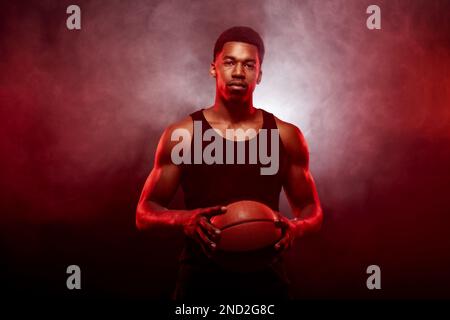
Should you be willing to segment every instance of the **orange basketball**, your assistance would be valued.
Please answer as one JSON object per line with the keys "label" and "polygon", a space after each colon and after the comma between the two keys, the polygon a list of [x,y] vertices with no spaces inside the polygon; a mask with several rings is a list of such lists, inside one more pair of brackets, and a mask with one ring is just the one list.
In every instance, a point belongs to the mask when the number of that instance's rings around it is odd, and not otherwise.
{"label": "orange basketball", "polygon": [[267,266],[273,259],[275,255],[274,244],[282,237],[282,230],[274,224],[276,215],[271,208],[260,202],[245,200],[229,204],[225,214],[215,216],[211,218],[211,223],[221,230],[221,237],[217,244],[217,250],[213,258],[225,267],[237,270],[249,270],[261,268]]}

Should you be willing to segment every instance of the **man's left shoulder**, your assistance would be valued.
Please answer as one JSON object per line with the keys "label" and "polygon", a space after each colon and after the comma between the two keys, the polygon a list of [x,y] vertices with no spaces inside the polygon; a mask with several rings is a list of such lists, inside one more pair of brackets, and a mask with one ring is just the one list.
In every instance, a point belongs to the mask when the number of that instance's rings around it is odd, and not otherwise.
{"label": "man's left shoulder", "polygon": [[291,123],[284,121],[280,119],[274,115],[274,117],[277,127],[280,131],[280,135],[282,132],[287,135],[292,135],[300,133],[301,135],[301,132],[299,128],[295,125]]}
{"label": "man's left shoulder", "polygon": [[279,129],[280,135],[283,141],[283,143],[285,139],[287,143],[292,140],[296,143],[302,142],[300,143],[306,143],[304,136],[301,130],[294,124],[282,120],[275,116],[274,116],[277,127]]}
{"label": "man's left shoulder", "polygon": [[288,136],[290,135],[301,134],[301,132],[299,128],[295,125],[291,123],[284,121],[280,119],[272,113],[268,111],[261,108],[260,109],[261,111],[272,116],[273,116],[276,125],[280,132],[280,135],[284,135]]}
{"label": "man's left shoulder", "polygon": [[308,148],[306,140],[301,130],[296,125],[280,119],[274,116],[277,127],[279,131],[281,141],[286,149],[291,155],[295,155],[295,157],[308,157]]}

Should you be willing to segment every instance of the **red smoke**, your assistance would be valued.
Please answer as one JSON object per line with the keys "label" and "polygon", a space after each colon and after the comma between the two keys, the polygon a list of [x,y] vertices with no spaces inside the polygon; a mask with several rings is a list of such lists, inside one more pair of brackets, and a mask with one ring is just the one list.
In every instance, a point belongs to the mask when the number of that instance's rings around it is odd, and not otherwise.
{"label": "red smoke", "polygon": [[[214,80],[207,75],[215,39],[224,29],[233,25],[249,25],[260,31],[266,43],[262,82],[255,92],[255,104],[300,127],[309,142],[312,170],[325,211],[324,229],[316,237],[299,242],[299,250],[288,257],[294,281],[299,283],[298,295],[308,297],[373,296],[365,287],[365,268],[371,264],[379,264],[385,277],[384,297],[431,296],[448,296],[449,241],[446,235],[450,209],[447,200],[450,189],[450,147],[450,92],[449,9],[447,1],[378,1],[382,14],[382,30],[368,30],[365,26],[367,3],[359,1],[267,1],[257,7],[253,2],[231,1],[187,1],[79,2],[82,12],[82,31],[68,31],[65,26],[65,8],[72,3],[61,1],[33,1],[26,4],[14,3],[2,4],[0,22],[0,100],[2,121],[0,143],[3,154],[1,189],[2,233],[11,273],[32,272],[19,267],[26,252],[33,264],[34,254],[53,255],[50,243],[70,252],[60,260],[49,260],[48,265],[63,264],[75,256],[95,270],[103,270],[101,264],[89,258],[97,247],[125,279],[114,289],[101,282],[96,286],[134,295],[126,285],[147,272],[136,275],[116,256],[117,252],[137,265],[164,270],[175,261],[178,245],[174,243],[161,247],[134,239],[134,211],[143,182],[151,167],[158,138],[165,126],[199,108],[212,104],[214,96]],[[156,297],[160,287],[169,289],[173,276],[168,272],[153,291]],[[53,279],[52,266],[36,272],[46,279]],[[289,215],[287,202],[282,200],[282,208]],[[172,205],[182,206],[179,196]]]}

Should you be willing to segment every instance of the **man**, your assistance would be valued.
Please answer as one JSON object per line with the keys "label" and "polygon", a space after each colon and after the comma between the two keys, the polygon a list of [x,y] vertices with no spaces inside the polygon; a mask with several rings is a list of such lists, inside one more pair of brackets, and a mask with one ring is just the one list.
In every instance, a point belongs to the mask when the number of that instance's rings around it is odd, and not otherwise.
{"label": "man", "polygon": [[[262,78],[261,66],[264,58],[264,44],[258,33],[249,27],[233,27],[223,32],[216,41],[213,60],[209,72],[216,82],[216,95],[214,105],[196,112],[167,128],[162,135],[157,148],[154,167],[146,181],[137,207],[136,224],[139,230],[178,228],[186,234],[186,245],[180,259],[179,277],[175,294],[175,299],[186,299],[233,298],[237,297],[252,298],[284,299],[288,297],[288,280],[282,267],[281,259],[275,259],[275,263],[260,271],[249,273],[236,273],[222,269],[210,259],[220,238],[220,231],[210,223],[210,217],[226,212],[226,205],[239,200],[255,200],[266,204],[278,214],[277,224],[283,228],[283,237],[274,247],[280,254],[290,247],[294,239],[319,229],[322,221],[322,212],[314,182],[309,170],[309,156],[306,142],[301,132],[295,125],[282,121],[271,114],[253,105],[253,91]],[[200,134],[211,128],[217,133],[214,139],[224,139],[223,145],[240,145],[249,150],[249,139],[240,139],[235,135],[230,137],[227,132],[231,129],[256,130],[275,130],[279,135],[268,144],[280,143],[276,155],[279,166],[275,174],[261,175],[262,163],[228,163],[222,162],[209,164],[192,161],[177,164],[173,162],[174,149],[180,142],[175,133],[182,129],[191,137],[190,141],[183,141],[190,151],[189,160],[194,160],[194,144],[196,123],[202,127]],[[282,187],[285,191],[295,218],[291,220],[278,213],[279,197]],[[186,210],[172,210],[167,207],[179,185],[184,191]],[[204,151],[210,142],[203,139],[201,147]]]}

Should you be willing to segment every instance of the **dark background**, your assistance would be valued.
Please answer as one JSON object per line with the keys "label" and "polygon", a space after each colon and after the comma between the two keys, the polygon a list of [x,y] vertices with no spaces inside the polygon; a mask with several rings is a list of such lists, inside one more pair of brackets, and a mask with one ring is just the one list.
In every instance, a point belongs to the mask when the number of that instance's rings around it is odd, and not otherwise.
{"label": "dark background", "polygon": [[[178,1],[76,1],[82,12],[82,30],[70,32],[65,26],[69,1],[4,1],[0,6],[0,98],[1,114],[0,140],[1,152],[1,264],[2,290],[13,296],[68,297],[168,298],[173,289],[183,237],[179,234],[148,234],[135,231],[135,208],[145,179],[151,169],[156,144],[164,127],[189,113],[214,102],[214,81],[207,75],[214,42],[222,30],[234,25],[249,25],[259,31],[267,44],[262,83],[255,91],[255,104],[302,128],[311,151],[311,167],[324,210],[324,226],[318,234],[299,240],[286,259],[296,298],[450,298],[450,235],[450,166],[450,1]],[[74,263],[82,267],[82,290],[77,292],[66,290],[66,267]],[[373,3],[381,7],[382,30],[366,29],[366,8]],[[381,291],[366,289],[366,267],[372,264],[381,266]],[[182,207],[182,193],[178,193],[171,206]],[[289,208],[282,194],[281,209],[289,216]]]}

